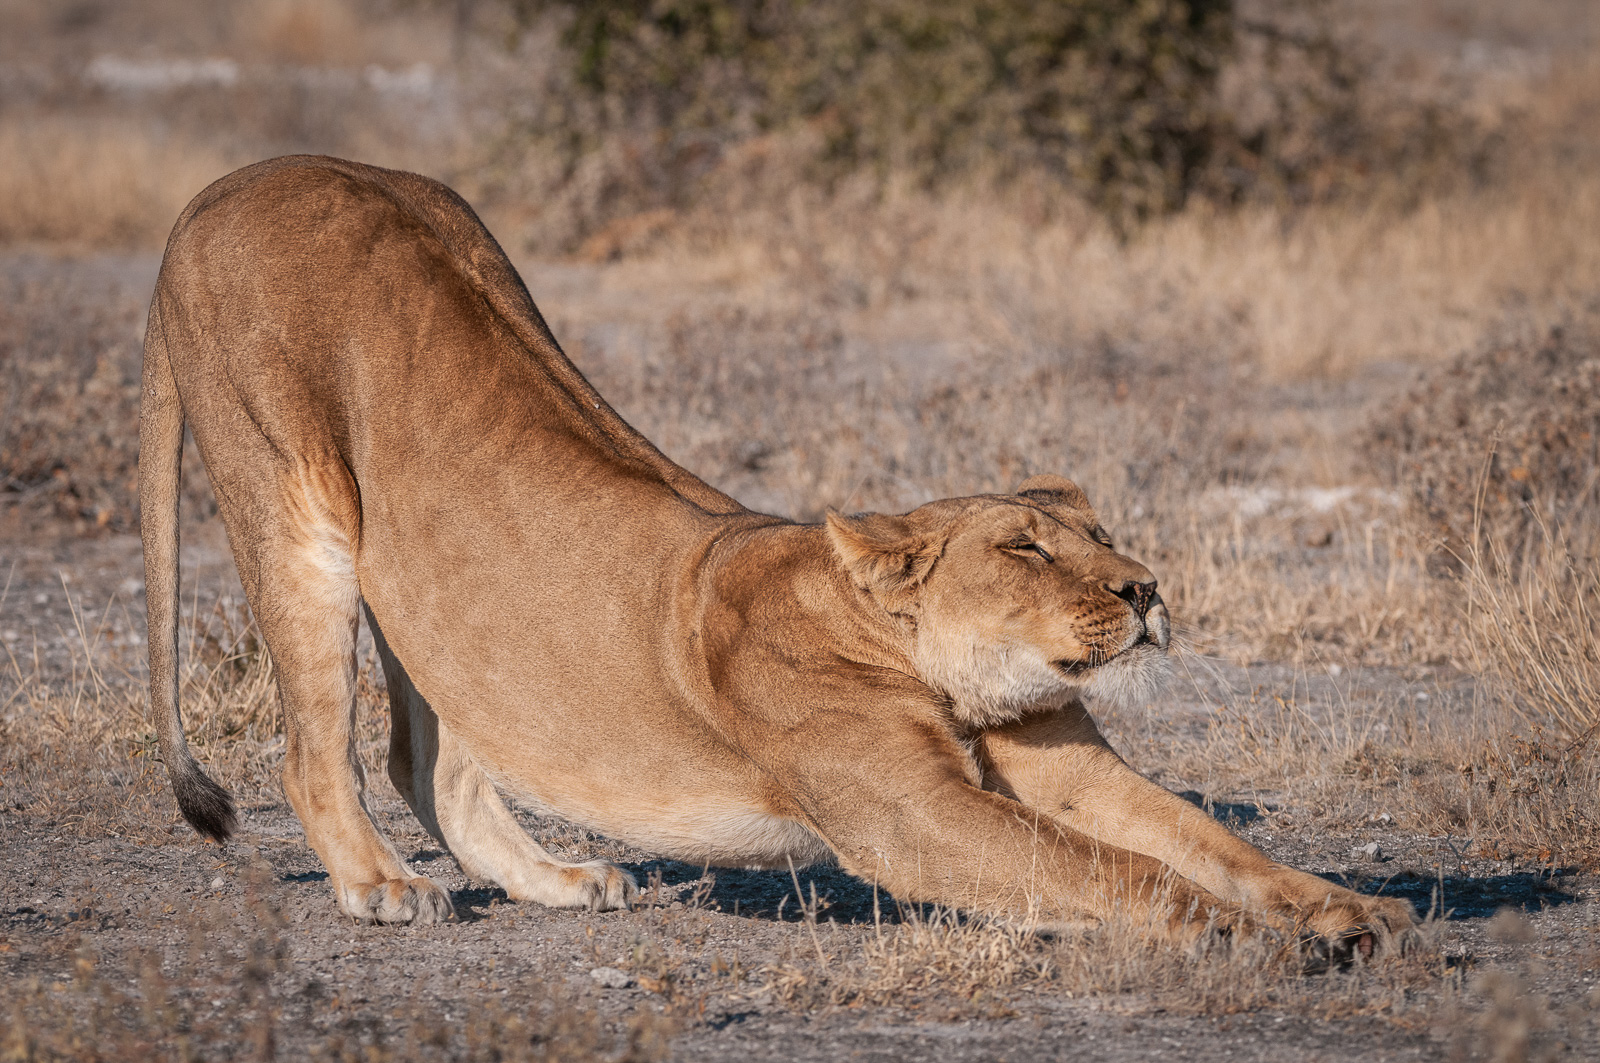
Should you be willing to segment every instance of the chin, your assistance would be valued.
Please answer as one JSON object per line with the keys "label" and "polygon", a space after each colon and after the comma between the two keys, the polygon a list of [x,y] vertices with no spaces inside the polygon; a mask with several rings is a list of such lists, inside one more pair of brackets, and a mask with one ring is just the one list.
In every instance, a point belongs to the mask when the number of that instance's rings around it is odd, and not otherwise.
{"label": "chin", "polygon": [[1148,703],[1162,690],[1170,674],[1170,662],[1165,652],[1156,645],[1146,642],[1132,647],[1112,660],[1091,670],[1081,681],[1081,692],[1098,701],[1104,701],[1119,709],[1129,709]]}

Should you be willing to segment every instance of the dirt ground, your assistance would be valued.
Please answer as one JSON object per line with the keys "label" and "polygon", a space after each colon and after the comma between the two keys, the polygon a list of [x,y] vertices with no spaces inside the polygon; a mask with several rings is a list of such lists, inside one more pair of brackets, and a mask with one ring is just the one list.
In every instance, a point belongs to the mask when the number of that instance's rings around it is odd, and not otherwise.
{"label": "dirt ground", "polygon": [[[829,178],[813,153],[835,136],[745,122],[686,139],[647,119],[597,127],[599,97],[575,108],[563,18],[583,5],[512,0],[0,0],[0,1061],[283,1059],[357,1061],[923,1058],[1600,1060],[1600,242],[1600,20],[1593,0],[1256,3],[1233,4],[1251,39],[1221,84],[1230,111],[1256,113],[1285,185],[1236,203],[1221,189],[1129,230],[1050,182],[923,186],[910,170]],[[433,847],[386,780],[382,679],[364,655],[356,734],[374,809],[410,862],[451,890],[461,922],[422,929],[355,926],[342,916],[278,784],[284,745],[270,663],[245,609],[208,488],[191,451],[185,497],[182,699],[192,747],[243,809],[241,834],[225,847],[203,844],[178,817],[147,716],[136,488],[140,342],[164,236],[188,198],[236,165],[305,150],[416,170],[447,181],[481,211],[579,368],[662,451],[751,507],[815,521],[825,509],[897,511],[1054,471],[1081,482],[1121,548],[1157,573],[1178,633],[1174,682],[1154,705],[1095,713],[1132,765],[1206,808],[1283,862],[1412,902],[1424,924],[1414,951],[1313,975],[1284,941],[1163,949],[1123,922],[1067,933],[906,906],[828,867],[760,872],[676,865],[527,812],[526,826],[558,856],[620,860],[647,888],[638,909],[599,915],[508,903]],[[712,11],[764,5],[695,3],[654,9]]]}
{"label": "dirt ground", "polygon": [[[323,872],[274,781],[282,739],[270,718],[207,724],[200,755],[243,802],[243,829],[226,847],[202,844],[177,817],[142,719],[143,571],[136,536],[82,507],[66,514],[11,504],[0,518],[0,635],[7,661],[0,710],[8,740],[29,752],[0,778],[0,1017],[5,1058],[653,1059],[1022,1059],[1090,1056],[1107,1059],[1600,1059],[1600,876],[1584,861],[1492,841],[1429,827],[1409,774],[1457,770],[1401,756],[1400,730],[1469,736],[1485,726],[1486,701],[1473,677],[1446,664],[1296,663],[1186,654],[1165,700],[1140,712],[1102,715],[1107,734],[1139,769],[1208,807],[1278,859],[1367,890],[1406,897],[1428,921],[1418,955],[1315,976],[1226,954],[1185,957],[1105,931],[1070,936],[1018,932],[906,907],[831,868],[762,872],[684,867],[528,813],[526,826],[561,857],[616,859],[648,886],[636,911],[598,915],[507,903],[502,892],[466,880],[421,830],[377,768],[385,725],[367,688],[365,744],[375,811],[412,865],[450,889],[462,922],[428,929],[356,926],[338,914]],[[106,334],[118,365],[135,365],[138,305],[157,264],[151,255],[8,261],[6,277],[49,277],[59,297],[122,307]],[[238,620],[240,599],[219,526],[200,518],[185,538],[184,598],[195,630]],[[550,267],[532,283],[541,302],[593,330],[625,301],[583,272]],[[1277,744],[1252,770],[1250,745]]]}

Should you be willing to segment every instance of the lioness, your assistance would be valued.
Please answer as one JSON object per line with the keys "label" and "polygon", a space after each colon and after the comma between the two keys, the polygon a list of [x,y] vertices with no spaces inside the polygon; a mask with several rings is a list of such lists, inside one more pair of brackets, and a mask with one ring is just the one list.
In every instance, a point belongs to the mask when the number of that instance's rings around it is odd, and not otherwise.
{"label": "lioness", "polygon": [[619,909],[635,898],[634,878],[611,863],[558,861],[521,831],[497,791],[507,789],[577,823],[674,860],[777,867],[829,859],[906,899],[1074,922],[1132,911],[1172,938],[1274,920],[1320,937],[1323,950],[1372,949],[1413,922],[1407,904],[1360,895],[1275,863],[1181,799],[1132,772],[1104,741],[1079,698],[1085,691],[1146,697],[1157,688],[1169,639],[1168,614],[1149,570],[1116,552],[1079,487],[1055,475],[1030,478],[1013,493],[936,501],[903,516],[832,514],[815,526],[751,512],[667,459],[614,412],[565,357],[503,252],[460,197],[424,177],[320,157],[287,157],[245,168],[212,184],[185,209],[169,240],[150,311],[144,354],[140,484],[153,711],[178,804],[197,832],[221,841],[237,824],[230,796],[199,769],[183,738],[176,684],[180,451],[187,420],[214,488],[244,588],[275,665],[286,736],[284,788],[349,917],[388,923],[432,923],[454,916],[449,895],[408,866],[369,815],[352,743],[358,614],[364,609],[386,674],[393,723],[388,774],[422,823],[470,876],[547,905]]}

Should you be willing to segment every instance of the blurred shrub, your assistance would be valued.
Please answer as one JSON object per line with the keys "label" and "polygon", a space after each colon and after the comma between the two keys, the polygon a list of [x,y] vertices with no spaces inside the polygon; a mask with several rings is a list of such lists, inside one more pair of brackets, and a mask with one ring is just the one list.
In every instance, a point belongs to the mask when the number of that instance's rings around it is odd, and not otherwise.
{"label": "blurred shrub", "polygon": [[1600,307],[1591,307],[1560,328],[1492,344],[1431,375],[1377,423],[1370,448],[1393,467],[1412,507],[1442,547],[1435,555],[1441,569],[1460,574],[1465,591],[1464,626],[1476,672],[1501,680],[1530,724],[1552,727],[1579,749],[1600,730],[1600,514]]}
{"label": "blurred shrub", "polygon": [[735,136],[813,122],[822,140],[819,161],[826,168],[893,170],[927,181],[985,170],[1014,173],[1038,165],[1058,174],[1116,213],[1143,213],[1177,204],[1194,180],[1213,140],[1215,79],[1232,43],[1231,0],[1065,0],[816,0],[600,0],[576,5],[566,36],[579,84],[608,98],[610,122],[660,129],[675,137]]}
{"label": "blurred shrub", "polygon": [[551,85],[527,125],[545,153],[565,159],[566,177],[588,185],[578,209],[614,215],[699,202],[726,192],[726,182],[707,181],[737,145],[762,144],[762,155],[784,154],[783,183],[827,188],[862,173],[932,187],[952,182],[1045,179],[1099,207],[1120,226],[1180,206],[1195,193],[1223,203],[1252,198],[1324,199],[1364,176],[1446,159],[1451,174],[1476,173],[1482,160],[1461,162],[1466,121],[1426,104],[1380,105],[1363,89],[1371,63],[1349,35],[1336,31],[1325,0],[1286,0],[1250,17],[1228,0],[509,0],[526,25],[555,26],[560,42]]}
{"label": "blurred shrub", "polygon": [[1426,376],[1409,394],[1375,415],[1366,445],[1369,455],[1393,473],[1412,512],[1434,542],[1433,566],[1440,575],[1458,576],[1463,590],[1462,628],[1471,651],[1473,672],[1500,680],[1529,724],[1552,728],[1566,744],[1546,757],[1537,734],[1530,748],[1563,788],[1565,757],[1595,750],[1592,740],[1600,730],[1600,437],[1600,304],[1590,304],[1559,326],[1489,344]]}
{"label": "blurred shrub", "polygon": [[1505,339],[1463,356],[1446,369],[1429,374],[1407,396],[1375,417],[1368,451],[1393,474],[1428,530],[1444,546],[1439,559],[1449,565],[1476,557],[1499,568],[1516,568],[1540,552],[1553,535],[1582,553],[1593,554],[1600,523],[1600,307],[1538,334]]}

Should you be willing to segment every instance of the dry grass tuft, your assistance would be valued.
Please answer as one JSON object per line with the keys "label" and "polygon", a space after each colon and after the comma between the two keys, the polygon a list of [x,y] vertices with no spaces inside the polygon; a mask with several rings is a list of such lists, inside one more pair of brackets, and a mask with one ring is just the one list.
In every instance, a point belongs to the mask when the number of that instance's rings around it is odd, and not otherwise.
{"label": "dry grass tuft", "polygon": [[229,171],[241,159],[222,153],[204,139],[107,117],[12,112],[0,115],[0,225],[0,244],[48,243],[66,247],[159,247],[183,206],[207,184]]}
{"label": "dry grass tuft", "polygon": [[[76,638],[68,678],[46,678],[37,662],[9,651],[0,692],[0,772],[31,814],[50,820],[61,833],[82,836],[115,835],[163,844],[187,833],[176,817],[153,726],[148,718],[141,646],[111,650],[105,643],[108,615],[115,602],[94,616],[75,603]],[[274,803],[281,798],[277,777],[285,741],[271,662],[252,620],[240,607],[222,600],[187,624],[181,652],[180,693],[186,735],[199,760],[244,803]],[[357,751],[368,773],[381,778],[388,742],[387,706],[377,681],[376,662],[369,660],[359,676],[360,720]]]}
{"label": "dry grass tuft", "polygon": [[1375,418],[1369,450],[1384,464],[1393,463],[1414,518],[1429,539],[1429,568],[1460,576],[1454,610],[1464,615],[1463,632],[1474,671],[1499,680],[1526,724],[1560,730],[1577,750],[1590,741],[1600,723],[1600,572],[1594,560],[1600,503],[1600,321],[1591,305],[1543,332],[1527,332],[1479,347],[1423,381],[1407,398]]}
{"label": "dry grass tuft", "polygon": [[[413,1061],[491,1058],[512,1063],[559,1060],[563,1063],[649,1063],[666,1058],[673,1023],[645,1009],[613,1029],[596,1012],[560,995],[522,993],[513,1008],[494,1000],[472,1002],[448,1015],[420,1000],[385,1021],[343,1022],[309,1040],[288,1026],[308,1024],[312,1008],[339,1014],[340,1008],[290,992],[288,932],[281,914],[264,899],[261,881],[255,881],[246,900],[247,919],[236,921],[213,911],[192,926],[187,953],[174,957],[157,950],[100,955],[87,937],[73,933],[57,947],[73,957],[71,981],[11,980],[0,1014],[0,1051],[9,1062],[40,1063],[109,1059],[138,1063],[173,1059],[280,1058],[280,1041],[292,1038],[304,1057],[334,1063],[409,1063]],[[105,918],[86,909],[80,919]]]}
{"label": "dry grass tuft", "polygon": [[1047,946],[1047,937],[1024,923],[969,916],[947,909],[898,906],[896,922],[878,925],[857,949],[839,948],[836,938],[825,944],[817,932],[814,912],[801,906],[810,937],[797,936],[792,957],[765,970],[767,988],[779,999],[796,1008],[897,1004],[934,995],[949,996],[980,1011],[998,1009],[1013,991],[1049,985],[1058,973]]}
{"label": "dry grass tuft", "polygon": [[1417,991],[1456,993],[1461,987],[1437,945],[1441,928],[1435,921],[1423,925],[1423,945],[1401,957],[1308,977],[1297,949],[1268,934],[1233,943],[1211,937],[1188,949],[1152,945],[1147,923],[1120,917],[1086,930],[1045,930],[1020,922],[967,916],[947,910],[901,907],[897,923],[879,926],[856,950],[841,949],[825,954],[797,929],[790,960],[765,969],[767,989],[794,1008],[884,1006],[953,1008],[950,1018],[1010,1015],[1021,996],[1037,993],[1070,999],[1101,998],[1135,1011],[1155,1007],[1174,1013],[1218,1016],[1276,1008],[1312,1008],[1329,1018],[1360,1014],[1404,1015]]}
{"label": "dry grass tuft", "polygon": [[1600,615],[1600,568],[1594,559],[1576,556],[1564,533],[1541,526],[1542,537],[1515,561],[1498,539],[1474,551],[1467,566],[1469,628],[1478,669],[1501,680],[1513,694],[1512,703],[1533,727],[1554,724],[1577,749],[1595,744],[1600,731]]}
{"label": "dry grass tuft", "polygon": [[1418,521],[1442,549],[1436,560],[1453,569],[1477,566],[1487,572],[1512,573],[1524,567],[1558,563],[1562,551],[1589,554],[1600,509],[1600,485],[1595,474],[1600,445],[1600,309],[1591,296],[1600,286],[1591,286],[1589,300],[1573,304],[1541,328],[1538,316],[1509,322],[1421,381],[1403,399],[1376,412],[1370,430],[1369,453],[1399,482]]}

